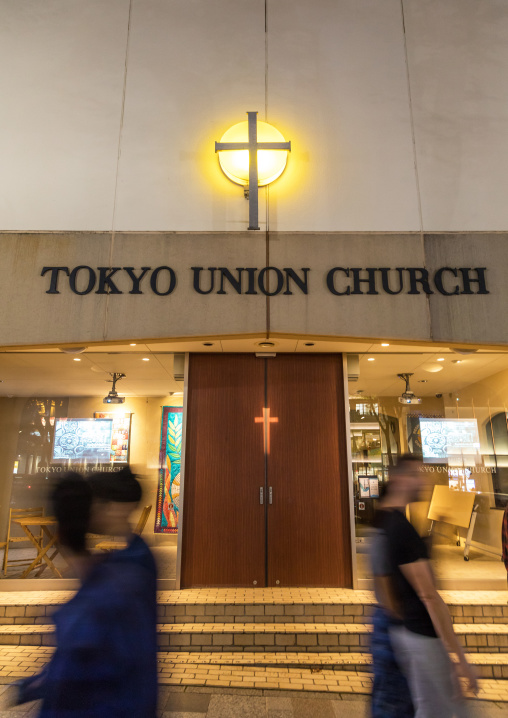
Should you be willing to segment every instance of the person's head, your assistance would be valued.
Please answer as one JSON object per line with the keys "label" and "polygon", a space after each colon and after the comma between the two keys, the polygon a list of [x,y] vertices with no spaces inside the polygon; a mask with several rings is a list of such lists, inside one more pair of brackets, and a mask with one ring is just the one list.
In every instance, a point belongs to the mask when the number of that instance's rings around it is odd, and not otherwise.
{"label": "person's head", "polygon": [[87,554],[86,537],[89,527],[92,499],[92,493],[90,485],[78,474],[71,472],[59,480],[54,486],[50,497],[54,514],[57,520],[58,541],[63,552],[77,556],[83,556]]}
{"label": "person's head", "polygon": [[94,533],[110,535],[123,535],[129,532],[129,518],[141,499],[142,491],[139,483],[129,467],[127,467],[117,472],[98,472],[90,475],[88,479],[93,497],[90,525]]}
{"label": "person's head", "polygon": [[403,496],[407,503],[417,501],[424,486],[424,479],[422,457],[414,454],[406,453],[399,457],[397,464],[389,468],[389,496],[393,496],[396,493]]}

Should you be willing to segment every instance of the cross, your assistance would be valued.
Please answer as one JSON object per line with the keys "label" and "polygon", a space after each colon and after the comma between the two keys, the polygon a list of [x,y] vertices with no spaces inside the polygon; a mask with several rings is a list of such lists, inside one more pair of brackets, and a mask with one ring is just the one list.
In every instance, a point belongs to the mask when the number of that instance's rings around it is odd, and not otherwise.
{"label": "cross", "polygon": [[264,453],[268,455],[270,454],[270,423],[278,423],[278,417],[270,417],[270,408],[265,407],[262,411],[263,413],[263,417],[255,417],[255,423],[263,423],[264,427]]}
{"label": "cross", "polygon": [[248,118],[248,142],[215,143],[215,152],[227,150],[249,150],[249,181],[248,186],[249,208],[249,230],[259,230],[258,219],[258,173],[257,150],[291,150],[291,142],[257,142],[257,112],[247,112]]}

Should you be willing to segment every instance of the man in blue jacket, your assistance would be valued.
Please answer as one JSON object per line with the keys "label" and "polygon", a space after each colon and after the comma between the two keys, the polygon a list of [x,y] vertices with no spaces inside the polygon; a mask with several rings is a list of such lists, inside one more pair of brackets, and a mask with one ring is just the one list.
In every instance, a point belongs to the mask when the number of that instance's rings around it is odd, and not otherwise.
{"label": "man in blue jacket", "polygon": [[[57,648],[50,662],[42,672],[18,683],[18,703],[42,698],[40,718],[155,718],[157,701],[156,568],[151,552],[142,538],[132,533],[128,518],[141,499],[141,487],[129,468],[116,473],[93,475],[88,482],[73,476],[72,487],[64,481],[55,488],[54,500],[62,549],[80,575],[83,584],[74,597],[54,614]],[[86,530],[107,535],[121,536],[127,541],[127,547],[98,558],[89,555],[85,543]],[[76,492],[83,500],[76,503]]]}

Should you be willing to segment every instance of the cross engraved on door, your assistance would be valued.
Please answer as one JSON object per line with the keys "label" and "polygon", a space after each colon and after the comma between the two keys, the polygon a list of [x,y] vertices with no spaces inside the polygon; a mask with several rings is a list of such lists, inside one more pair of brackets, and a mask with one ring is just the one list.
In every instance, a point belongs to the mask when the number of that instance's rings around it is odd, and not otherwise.
{"label": "cross engraved on door", "polygon": [[269,456],[270,453],[270,423],[278,423],[279,420],[278,417],[270,417],[270,408],[265,407],[262,409],[263,415],[262,417],[255,417],[255,423],[262,423],[264,432],[264,453]]}

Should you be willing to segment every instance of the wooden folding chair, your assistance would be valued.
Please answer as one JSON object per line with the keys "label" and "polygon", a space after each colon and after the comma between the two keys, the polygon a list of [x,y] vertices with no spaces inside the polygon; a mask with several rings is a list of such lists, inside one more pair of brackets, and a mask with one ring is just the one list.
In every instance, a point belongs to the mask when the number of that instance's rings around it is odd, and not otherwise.
{"label": "wooden folding chair", "polygon": [[[122,549],[126,547],[126,542],[107,540],[98,543],[95,547],[97,550],[101,550],[105,552]],[[139,518],[138,522],[133,530],[133,534],[141,535],[142,532],[146,524],[152,508],[152,506],[150,505],[144,507]]]}
{"label": "wooden folding chair", "polygon": [[[20,536],[11,536],[12,525],[12,521],[21,518],[32,517],[40,517],[44,516],[44,507],[35,507],[37,508],[17,509],[9,509],[9,517],[7,538],[5,543],[3,563],[3,572],[6,576],[8,566],[29,566],[32,562],[34,558],[8,559],[8,555],[10,544],[17,544],[23,542],[29,543],[26,535]],[[42,544],[43,536],[43,531],[41,527],[41,533],[37,538]],[[43,562],[41,561],[35,566],[38,566]]]}

